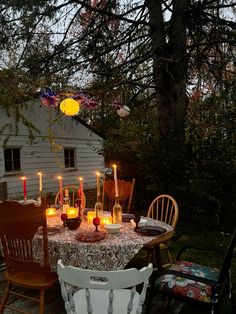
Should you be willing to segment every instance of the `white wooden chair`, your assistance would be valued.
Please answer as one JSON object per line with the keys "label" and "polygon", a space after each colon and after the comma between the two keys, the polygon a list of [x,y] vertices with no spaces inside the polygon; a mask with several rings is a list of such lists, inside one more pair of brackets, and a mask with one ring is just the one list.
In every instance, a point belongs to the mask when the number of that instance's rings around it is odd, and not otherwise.
{"label": "white wooden chair", "polygon": [[[146,295],[146,291],[149,283],[149,278],[152,273],[153,268],[151,264],[139,270],[133,268],[125,270],[111,271],[100,271],[88,270],[70,266],[64,266],[59,259],[57,267],[62,296],[65,304],[66,313],[91,314],[126,314],[141,314]],[[143,283],[143,287],[140,295],[136,290],[136,285],[140,284]],[[81,289],[74,291],[73,287],[77,287]],[[125,289],[125,288],[133,287],[130,289]]]}

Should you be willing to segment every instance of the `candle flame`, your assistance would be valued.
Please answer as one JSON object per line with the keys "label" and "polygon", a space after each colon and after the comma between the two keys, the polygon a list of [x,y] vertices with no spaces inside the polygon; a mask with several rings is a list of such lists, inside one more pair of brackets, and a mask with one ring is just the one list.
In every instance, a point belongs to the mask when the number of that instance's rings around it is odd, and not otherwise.
{"label": "candle flame", "polygon": [[20,178],[23,180],[26,180],[26,177],[24,176]]}
{"label": "candle flame", "polygon": [[96,173],[97,176],[100,176],[100,172],[98,170]]}
{"label": "candle flame", "polygon": [[82,181],[83,181],[83,177],[79,177],[79,180]]}
{"label": "candle flame", "polygon": [[36,173],[40,176],[42,176],[42,173],[40,172]]}
{"label": "candle flame", "polygon": [[113,167],[116,168],[118,166],[115,164],[113,164]]}
{"label": "candle flame", "polygon": [[56,177],[60,180],[63,178],[60,176]]}

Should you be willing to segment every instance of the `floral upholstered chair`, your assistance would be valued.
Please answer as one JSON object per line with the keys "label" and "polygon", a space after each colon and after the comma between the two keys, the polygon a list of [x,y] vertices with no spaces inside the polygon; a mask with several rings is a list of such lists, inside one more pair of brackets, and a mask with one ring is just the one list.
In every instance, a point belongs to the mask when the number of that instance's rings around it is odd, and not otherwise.
{"label": "floral upholstered chair", "polygon": [[198,264],[197,263],[184,261],[180,259],[181,255],[187,248],[182,249],[178,254],[176,262],[167,269],[162,272],[155,281],[155,287],[154,285],[155,292],[168,296],[169,300],[173,298],[181,300],[184,302],[192,302],[207,306],[211,309],[211,313],[219,313],[220,309],[220,304],[227,288],[231,288],[230,281],[230,274],[229,270],[236,241],[236,229],[235,229],[220,268],[214,268]]}

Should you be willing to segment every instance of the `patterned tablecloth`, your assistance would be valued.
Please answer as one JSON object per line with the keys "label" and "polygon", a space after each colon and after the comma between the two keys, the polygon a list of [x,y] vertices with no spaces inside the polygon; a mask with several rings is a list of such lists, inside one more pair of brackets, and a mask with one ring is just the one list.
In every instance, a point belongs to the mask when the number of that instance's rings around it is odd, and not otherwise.
{"label": "patterned tablecloth", "polygon": [[[71,265],[87,269],[106,270],[114,270],[123,269],[128,262],[138,253],[145,244],[160,236],[144,236],[135,232],[131,223],[122,223],[122,227],[120,233],[116,234],[109,234],[103,239],[98,242],[94,242],[90,243],[82,242],[76,239],[77,234],[89,231],[94,232],[95,227],[84,222],[81,223],[80,227],[76,230],[70,230],[66,227],[62,227],[62,223],[59,218],[54,220],[49,224],[58,227],[57,232],[48,234],[48,241],[50,262],[53,270],[56,271],[57,260],[61,259],[65,265]],[[170,236],[171,237],[173,233],[172,227],[162,222],[145,217],[148,221],[148,225],[156,225],[165,228]],[[40,259],[41,255],[41,237],[40,235],[35,238],[35,253]]]}

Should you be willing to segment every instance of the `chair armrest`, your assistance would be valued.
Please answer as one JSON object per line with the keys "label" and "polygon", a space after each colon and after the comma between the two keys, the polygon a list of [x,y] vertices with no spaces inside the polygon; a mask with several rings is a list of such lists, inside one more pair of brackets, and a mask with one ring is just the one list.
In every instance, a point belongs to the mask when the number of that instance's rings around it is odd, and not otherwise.
{"label": "chair armrest", "polygon": [[184,278],[199,282],[204,283],[210,285],[215,287],[213,288],[220,288],[221,284],[217,282],[219,281],[212,280],[207,278],[200,277],[190,274],[188,274],[174,270],[168,270],[168,269],[163,271],[158,274],[158,277],[162,275],[166,275],[170,274],[175,275],[175,276]]}
{"label": "chair armrest", "polygon": [[177,254],[177,255],[176,259],[179,260],[181,259],[181,255],[187,251],[196,250],[196,251],[209,252],[221,254],[224,254],[225,252],[225,250],[221,249],[223,250],[207,247],[200,247],[190,246],[186,246],[182,248],[181,248]]}

